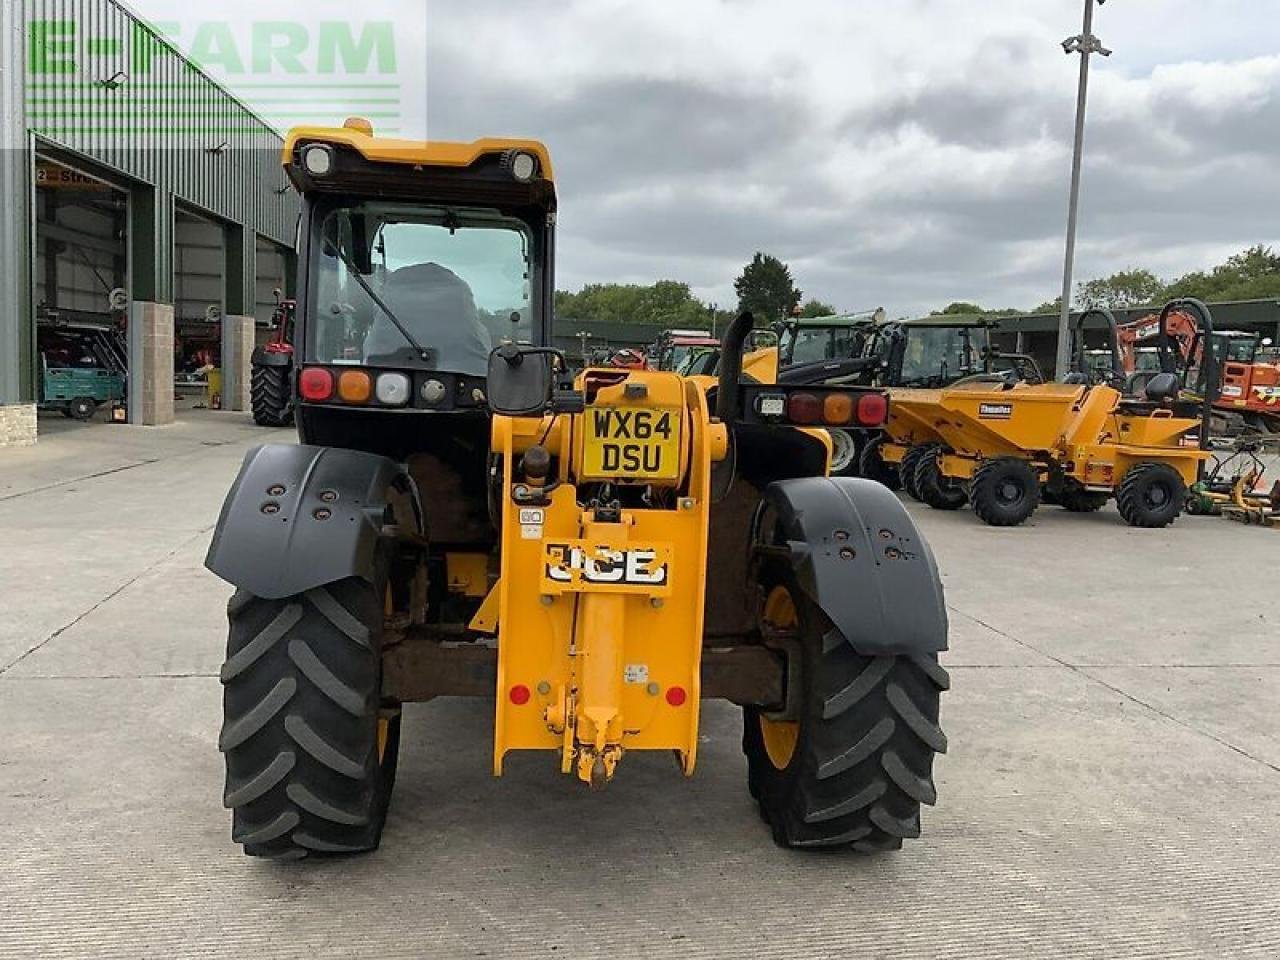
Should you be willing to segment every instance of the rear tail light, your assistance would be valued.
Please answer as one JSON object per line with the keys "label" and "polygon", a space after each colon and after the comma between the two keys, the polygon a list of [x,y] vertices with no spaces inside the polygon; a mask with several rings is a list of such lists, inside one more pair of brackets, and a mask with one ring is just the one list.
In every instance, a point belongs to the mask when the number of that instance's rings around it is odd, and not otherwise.
{"label": "rear tail light", "polygon": [[823,419],[825,423],[832,425],[840,425],[849,423],[853,419],[854,411],[854,399],[850,394],[833,393],[826,396],[823,402]]}
{"label": "rear tail light", "polygon": [[389,372],[380,374],[376,380],[375,394],[379,403],[390,406],[403,406],[409,401],[411,393],[411,384],[408,376],[402,373]]}
{"label": "rear tail light", "polygon": [[800,424],[811,424],[816,423],[822,418],[823,404],[816,394],[798,392],[790,395],[788,399],[787,410],[788,419],[793,423]]}
{"label": "rear tail light", "polygon": [[366,403],[372,394],[372,382],[368,373],[358,370],[348,370],[342,372],[338,380],[338,396],[342,401],[350,403]]}
{"label": "rear tail light", "polygon": [[882,424],[887,420],[888,412],[888,400],[885,395],[877,393],[871,393],[860,396],[857,405],[857,418],[859,423],[864,426],[877,426]]}
{"label": "rear tail light", "polygon": [[334,379],[332,374],[329,370],[322,368],[304,368],[300,373],[298,386],[300,394],[305,401],[321,401],[329,399],[332,395],[334,390]]}

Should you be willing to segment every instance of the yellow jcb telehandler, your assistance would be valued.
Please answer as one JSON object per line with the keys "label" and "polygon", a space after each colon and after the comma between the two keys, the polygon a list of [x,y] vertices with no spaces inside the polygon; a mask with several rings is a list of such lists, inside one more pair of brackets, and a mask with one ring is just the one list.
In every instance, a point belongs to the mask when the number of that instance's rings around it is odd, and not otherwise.
{"label": "yellow jcb telehandler", "polygon": [[250,451],[223,508],[206,565],[237,588],[230,601],[222,734],[233,839],[253,856],[284,858],[371,850],[380,840],[396,768],[403,704],[447,695],[493,698],[491,769],[499,775],[511,750],[545,750],[563,772],[595,788],[624,773],[630,750],[672,751],[685,776],[696,768],[702,699],[721,698],[743,706],[749,787],[780,844],[882,851],[919,834],[919,805],[935,803],[932,758],[947,747],[937,720],[948,622],[932,552],[892,493],[869,481],[827,478],[831,428],[883,423],[887,404],[882,391],[741,382],[742,353],[752,317],[741,315],[724,334],[719,378],[688,378],[672,372],[602,368],[570,375],[551,338],[556,197],[550,155],[537,141],[426,143],[379,139],[358,120],[343,128],[298,128],[286,139],[284,169],[303,197],[295,372],[298,445],[270,444]]}

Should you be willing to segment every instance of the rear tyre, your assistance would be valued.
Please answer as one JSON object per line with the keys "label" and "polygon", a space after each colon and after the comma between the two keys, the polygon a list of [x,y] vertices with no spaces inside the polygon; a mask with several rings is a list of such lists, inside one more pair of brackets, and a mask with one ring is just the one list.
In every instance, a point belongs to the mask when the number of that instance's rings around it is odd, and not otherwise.
{"label": "rear tyre", "polygon": [[920,495],[920,499],[934,509],[951,511],[958,509],[967,503],[968,497],[960,483],[943,475],[941,471],[941,448],[935,448],[930,455],[926,454],[919,458],[914,477],[914,484]]}
{"label": "rear tyre", "polygon": [[901,489],[900,473],[899,469],[883,460],[882,448],[889,441],[886,435],[879,435],[867,442],[863,447],[859,457],[859,473],[861,477],[873,480],[893,491]]}
{"label": "rear tyre", "polygon": [[1170,524],[1181,514],[1188,490],[1180,474],[1169,465],[1158,463],[1140,463],[1129,469],[1124,476],[1116,495],[1117,507],[1122,517],[1130,526],[1146,528],[1161,528]]}
{"label": "rear tyre", "polygon": [[290,379],[291,366],[271,366],[255,364],[252,368],[251,379],[251,404],[254,420],[258,425],[275,427],[292,425],[294,421]]}
{"label": "rear tyre", "polygon": [[379,708],[384,586],[351,577],[282,600],[269,600],[238,590],[228,605],[230,628],[227,659],[220,674],[224,689],[224,726],[218,743],[227,763],[224,805],[233,810],[232,838],[251,856],[297,860],[311,854],[354,853],[378,847],[396,770],[399,742],[399,713]]}
{"label": "rear tyre", "polygon": [[975,514],[985,523],[992,526],[1016,526],[1028,519],[1038,506],[1040,489],[1037,471],[1028,462],[1015,458],[1001,458],[984,462],[975,472],[970,485],[969,496]]}
{"label": "rear tyre", "polygon": [[1074,486],[1068,486],[1063,489],[1058,497],[1059,505],[1069,512],[1078,513],[1091,513],[1099,511],[1107,503],[1109,496],[1104,493],[1090,491]]}
{"label": "rear tyre", "polygon": [[97,402],[91,397],[78,397],[69,401],[66,408],[67,417],[80,421],[87,421],[92,419],[97,408]]}
{"label": "rear tyre", "polygon": [[767,628],[792,634],[798,646],[800,703],[794,705],[794,720],[774,719],[757,708],[745,708],[743,748],[748,760],[749,783],[777,843],[789,847],[850,848],[863,854],[899,849],[904,839],[920,836],[920,806],[937,802],[932,772],[934,754],[946,751],[947,741],[938,724],[940,692],[949,686],[949,678],[934,654],[869,657],[859,654],[799,588],[789,565],[775,567],[761,578],[765,588]]}
{"label": "rear tyre", "polygon": [[923,499],[922,495],[916,483],[916,472],[922,458],[934,455],[939,445],[935,444],[922,444],[910,448],[904,456],[900,468],[903,489],[914,499],[919,501]]}

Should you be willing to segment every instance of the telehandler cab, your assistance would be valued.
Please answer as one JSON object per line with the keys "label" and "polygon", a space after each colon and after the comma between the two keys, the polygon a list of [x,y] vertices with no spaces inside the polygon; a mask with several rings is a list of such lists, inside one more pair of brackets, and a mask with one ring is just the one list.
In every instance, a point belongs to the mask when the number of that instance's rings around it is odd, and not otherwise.
{"label": "telehandler cab", "polygon": [[296,323],[297,445],[270,444],[250,451],[224,505],[206,564],[233,585],[221,738],[233,837],[249,855],[282,858],[373,849],[379,843],[396,769],[402,703],[452,695],[494,698],[492,770],[499,775],[510,750],[551,751],[562,771],[598,788],[623,771],[628,750],[672,751],[685,776],[695,771],[701,699],[722,698],[743,706],[749,788],[779,844],[882,851],[919,834],[919,806],[935,803],[932,758],[947,747],[937,719],[948,623],[932,552],[896,498],[870,481],[827,478],[832,425],[883,423],[887,404],[880,390],[741,383],[743,344],[753,321],[744,313],[725,332],[719,379],[648,370],[591,368],[571,380],[550,340],[556,198],[549,153],[536,141],[425,143],[377,139],[365,122],[293,130],[284,146],[284,168],[302,194],[301,275]]}

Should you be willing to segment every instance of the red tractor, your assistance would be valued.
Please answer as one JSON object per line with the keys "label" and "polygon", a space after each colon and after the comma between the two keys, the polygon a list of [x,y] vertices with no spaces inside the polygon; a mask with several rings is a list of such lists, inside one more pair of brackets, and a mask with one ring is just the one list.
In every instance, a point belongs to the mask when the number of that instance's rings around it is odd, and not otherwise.
{"label": "red tractor", "polygon": [[255,423],[264,426],[290,426],[294,425],[293,406],[293,330],[296,301],[291,299],[278,299],[273,316],[275,331],[271,340],[255,349],[252,355],[251,405]]}

